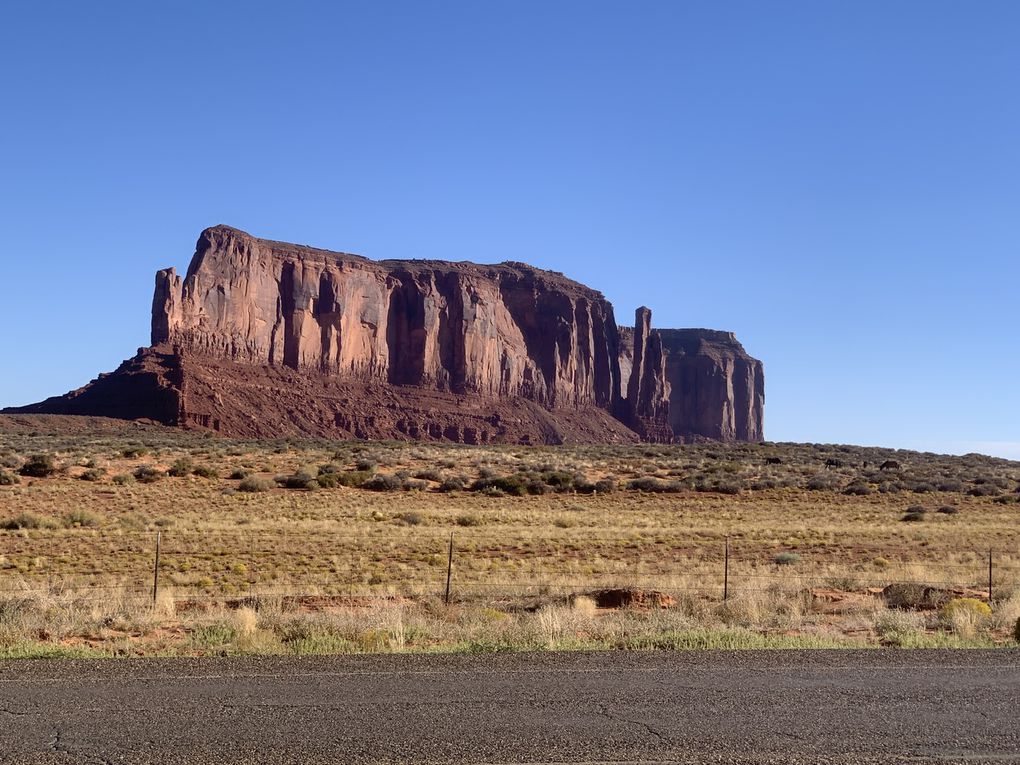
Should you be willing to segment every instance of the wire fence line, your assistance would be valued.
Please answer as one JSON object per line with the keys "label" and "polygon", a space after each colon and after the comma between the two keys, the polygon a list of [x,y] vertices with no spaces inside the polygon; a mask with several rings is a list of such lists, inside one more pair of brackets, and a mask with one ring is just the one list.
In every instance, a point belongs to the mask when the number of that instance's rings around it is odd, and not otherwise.
{"label": "wire fence line", "polygon": [[[803,555],[783,546],[739,539],[693,542],[678,532],[662,529],[590,534],[582,529],[565,529],[553,539],[514,539],[486,532],[412,529],[410,539],[393,540],[390,549],[379,549],[380,535],[328,535],[299,533],[239,532],[212,534],[168,530],[152,533],[76,529],[54,534],[0,534],[0,597],[18,597],[37,587],[55,595],[73,594],[80,602],[120,594],[126,597],[158,596],[160,589],[173,588],[175,597],[194,602],[251,597],[378,598],[440,596],[446,599],[528,597],[579,594],[607,588],[631,588],[714,599],[779,587],[851,591],[884,589],[894,584],[943,589],[989,600],[1020,591],[1020,558],[1014,551],[994,548],[954,551],[971,562],[950,562],[919,549],[901,549],[897,560],[885,560],[888,549],[830,543],[807,546]],[[28,564],[36,559],[60,554],[62,541],[89,542],[89,559],[62,565],[58,575]],[[579,547],[595,556],[580,561],[571,556]],[[494,566],[513,564],[524,568],[511,572]],[[602,542],[606,547],[590,551],[592,541]]]}

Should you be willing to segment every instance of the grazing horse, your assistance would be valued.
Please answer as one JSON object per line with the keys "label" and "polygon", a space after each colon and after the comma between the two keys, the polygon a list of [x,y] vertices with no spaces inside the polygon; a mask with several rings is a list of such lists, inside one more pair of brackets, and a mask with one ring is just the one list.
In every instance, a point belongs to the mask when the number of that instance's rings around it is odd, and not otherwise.
{"label": "grazing horse", "polygon": [[894,460],[885,460],[880,466],[880,470],[897,470],[901,467],[899,462]]}
{"label": "grazing horse", "polygon": [[834,468],[838,468],[843,466],[843,462],[837,459],[830,458],[825,461],[825,465],[826,469]]}
{"label": "grazing horse", "polygon": [[783,460],[778,457],[768,457],[764,460],[766,465],[779,465],[783,464]]}

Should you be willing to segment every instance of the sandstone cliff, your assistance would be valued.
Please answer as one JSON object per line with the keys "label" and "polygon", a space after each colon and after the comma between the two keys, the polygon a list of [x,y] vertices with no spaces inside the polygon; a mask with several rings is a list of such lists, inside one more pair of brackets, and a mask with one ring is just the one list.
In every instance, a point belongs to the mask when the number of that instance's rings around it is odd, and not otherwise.
{"label": "sandstone cliff", "polygon": [[374,261],[354,255],[259,239],[225,225],[201,233],[191,265],[183,279],[172,268],[157,272],[152,308],[152,347],[78,391],[18,410],[146,418],[172,424],[206,427],[237,437],[303,434],[336,437],[443,439],[471,443],[501,442],[556,443],[571,441],[683,440],[696,437],[761,440],[763,386],[760,363],[746,355],[730,334],[695,330],[652,330],[648,308],[638,309],[635,330],[618,329],[611,304],[600,293],[557,274],[520,263],[482,265],[436,261]]}

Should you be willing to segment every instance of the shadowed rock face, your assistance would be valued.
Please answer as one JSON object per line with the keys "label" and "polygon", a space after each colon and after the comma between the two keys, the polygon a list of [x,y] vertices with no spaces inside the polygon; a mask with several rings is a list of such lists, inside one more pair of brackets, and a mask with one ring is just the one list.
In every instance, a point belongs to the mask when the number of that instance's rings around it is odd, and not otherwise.
{"label": "shadowed rock face", "polygon": [[651,330],[649,309],[638,309],[635,330],[617,328],[612,306],[600,293],[557,274],[519,263],[484,265],[435,261],[373,261],[354,255],[259,239],[225,225],[203,231],[187,274],[182,278],[172,268],[157,272],[152,309],[152,345],[117,370],[72,393],[17,410],[147,418],[170,424],[206,427],[237,437],[300,433],[331,437],[400,438],[485,442],[560,443],[570,441],[684,440],[697,437],[761,440],[763,388],[760,363],[746,355],[731,334],[697,330]]}

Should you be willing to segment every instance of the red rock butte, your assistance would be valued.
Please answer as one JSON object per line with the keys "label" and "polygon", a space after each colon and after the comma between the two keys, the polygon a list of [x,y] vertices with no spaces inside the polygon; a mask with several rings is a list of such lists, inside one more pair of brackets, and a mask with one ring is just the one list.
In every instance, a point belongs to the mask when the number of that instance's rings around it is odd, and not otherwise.
{"label": "red rock butte", "polygon": [[311,436],[333,438],[414,439],[474,443],[683,442],[701,439],[759,441],[763,438],[764,375],[761,362],[749,356],[732,333],[701,329],[651,329],[651,311],[639,307],[634,328],[617,326],[612,305],[598,292],[558,274],[511,261],[495,265],[423,260],[369,260],[364,257],[261,239],[222,225],[204,230],[184,279],[171,268],[157,272],[152,311],[152,344],[115,370],[68,394],[5,412],[99,415],[210,429],[232,437]]}

